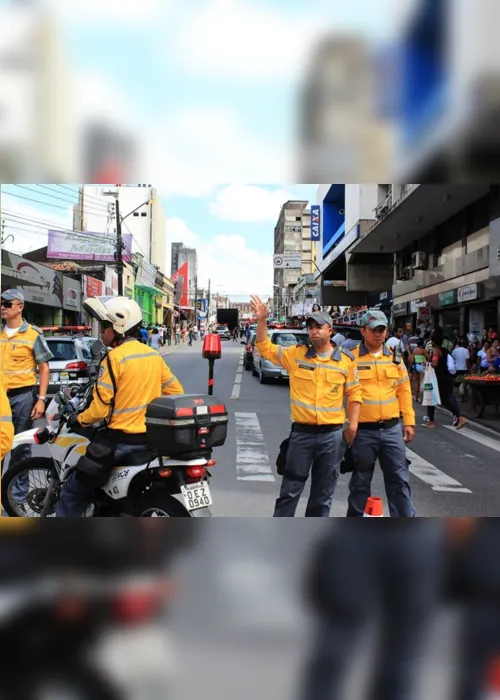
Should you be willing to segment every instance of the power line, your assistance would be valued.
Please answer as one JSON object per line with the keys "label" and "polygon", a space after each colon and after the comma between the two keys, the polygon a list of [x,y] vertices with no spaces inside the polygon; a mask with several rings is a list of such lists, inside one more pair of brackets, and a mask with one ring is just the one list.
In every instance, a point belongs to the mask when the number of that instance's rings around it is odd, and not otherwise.
{"label": "power line", "polygon": [[[80,205],[81,201],[79,197],[76,201],[68,199],[69,195],[67,195],[52,187],[45,185],[37,185],[37,186],[63,195],[64,199],[61,197],[56,197],[59,199],[70,202],[76,206]],[[92,207],[100,207],[100,211],[108,211],[108,206],[106,202],[102,201],[100,202],[96,202],[96,204],[92,204]],[[73,193],[78,194],[79,193]]]}
{"label": "power line", "polygon": [[[53,199],[57,199],[77,207],[78,203],[72,200],[68,200],[66,195],[63,197],[52,195],[46,195],[39,190],[23,185],[17,184],[14,186],[22,189],[33,192],[42,196],[49,197]],[[104,209],[97,210],[92,207],[88,209],[92,214],[100,216],[106,216],[109,214],[103,214]],[[53,188],[48,187],[44,185],[37,185],[40,187],[54,191]],[[106,213],[107,211],[107,207],[105,207]]]}
{"label": "power line", "polygon": [[[108,242],[112,243],[116,235],[112,233],[94,234],[66,229],[46,221],[26,217],[8,212],[3,212],[2,216],[5,221],[10,221],[13,223],[28,227],[36,228],[41,230],[40,235],[47,235],[48,229],[63,233],[73,240],[82,240]],[[32,233],[36,233],[34,230]]]}

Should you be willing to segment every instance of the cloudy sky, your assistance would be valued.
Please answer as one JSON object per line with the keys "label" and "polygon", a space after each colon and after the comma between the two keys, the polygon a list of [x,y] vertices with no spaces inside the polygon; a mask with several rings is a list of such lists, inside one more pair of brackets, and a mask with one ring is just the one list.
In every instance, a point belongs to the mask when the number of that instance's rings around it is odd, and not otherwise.
{"label": "cloudy sky", "polygon": [[[61,45],[59,61],[65,72],[66,100],[61,92],[61,112],[71,109],[81,123],[94,119],[124,130],[135,144],[137,156],[135,181],[151,183],[159,188],[166,213],[168,242],[180,240],[198,248],[201,284],[209,280],[237,298],[255,291],[270,294],[272,287],[273,230],[281,204],[292,197],[314,201],[317,185],[285,184],[293,180],[297,124],[300,109],[300,89],[309,70],[314,48],[323,37],[347,31],[366,36],[374,45],[390,41],[406,10],[417,0],[309,0],[188,0],[145,0],[125,2],[121,0],[45,0],[44,5],[50,9]],[[2,205],[51,224],[69,226],[71,220],[64,202],[54,200],[50,206],[6,195]],[[11,249],[20,250],[41,246],[42,229],[31,229],[31,233],[10,230],[16,237]],[[164,269],[169,271],[169,254]]]}

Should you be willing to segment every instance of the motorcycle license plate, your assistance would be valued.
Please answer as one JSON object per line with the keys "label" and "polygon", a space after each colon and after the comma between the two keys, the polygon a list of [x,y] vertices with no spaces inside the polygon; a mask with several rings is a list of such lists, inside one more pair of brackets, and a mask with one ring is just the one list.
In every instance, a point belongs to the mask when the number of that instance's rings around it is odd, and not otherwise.
{"label": "motorcycle license plate", "polygon": [[211,506],[213,502],[209,486],[207,480],[193,484],[183,485],[181,487],[181,491],[186,508],[190,511]]}

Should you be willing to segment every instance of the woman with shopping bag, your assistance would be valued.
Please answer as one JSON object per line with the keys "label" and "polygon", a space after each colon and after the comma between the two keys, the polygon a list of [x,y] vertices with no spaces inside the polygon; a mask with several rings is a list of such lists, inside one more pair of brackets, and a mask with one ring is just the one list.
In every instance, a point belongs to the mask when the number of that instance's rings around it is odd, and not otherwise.
{"label": "woman with shopping bag", "polygon": [[464,427],[468,421],[462,416],[458,402],[454,394],[454,376],[456,372],[456,367],[453,359],[449,352],[443,346],[444,335],[441,329],[436,329],[431,337],[433,351],[431,364],[427,365],[424,380],[423,405],[427,407],[427,415],[428,421],[424,423],[424,427],[431,429],[435,428],[435,409],[437,405],[442,405],[450,411],[454,417],[453,426],[458,430]]}

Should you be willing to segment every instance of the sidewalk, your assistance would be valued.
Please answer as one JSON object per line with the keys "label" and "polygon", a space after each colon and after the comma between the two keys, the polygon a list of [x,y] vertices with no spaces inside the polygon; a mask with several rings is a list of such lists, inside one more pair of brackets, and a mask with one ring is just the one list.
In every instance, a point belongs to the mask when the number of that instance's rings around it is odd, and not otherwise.
{"label": "sidewalk", "polygon": [[[160,348],[159,352],[161,356],[167,355],[178,349],[182,349],[189,348],[188,342],[184,343],[182,342],[176,345],[173,342],[171,346],[166,345]],[[202,342],[199,340],[193,342],[192,348],[198,346],[202,347]]]}

